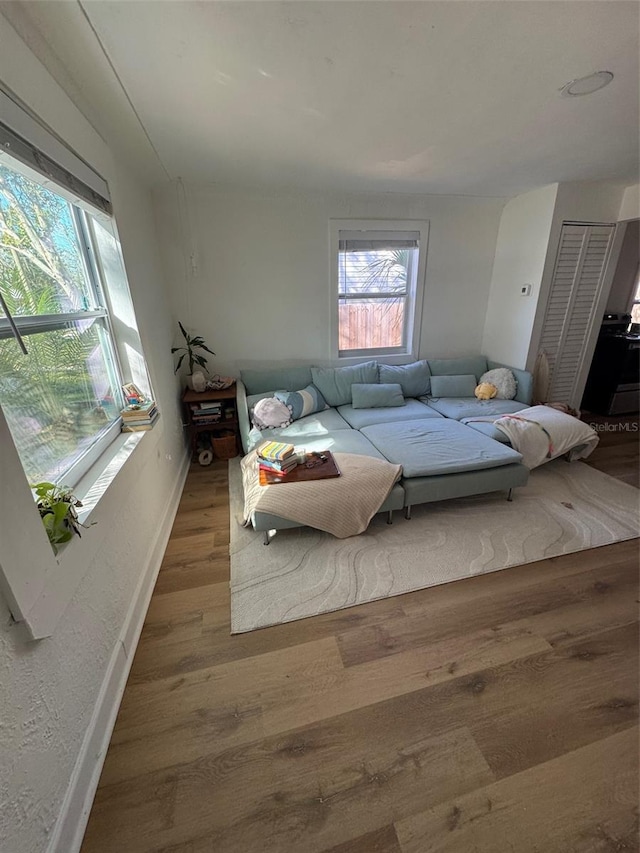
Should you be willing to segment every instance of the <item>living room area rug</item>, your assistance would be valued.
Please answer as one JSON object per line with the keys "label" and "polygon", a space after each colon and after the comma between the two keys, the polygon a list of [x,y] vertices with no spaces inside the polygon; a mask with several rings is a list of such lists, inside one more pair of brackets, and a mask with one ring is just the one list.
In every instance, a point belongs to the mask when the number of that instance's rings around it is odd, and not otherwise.
{"label": "living room area rug", "polygon": [[414,506],[410,522],[399,512],[394,513],[394,524],[386,525],[386,514],[376,515],[364,534],[341,540],[307,527],[277,531],[268,547],[263,544],[263,534],[241,526],[243,505],[240,466],[237,457],[229,463],[231,595],[231,633],[246,632],[515,566],[633,538],[640,535],[639,490],[581,462],[569,463],[559,459],[532,471],[527,487],[514,490],[514,501],[507,502],[505,493],[495,493]]}

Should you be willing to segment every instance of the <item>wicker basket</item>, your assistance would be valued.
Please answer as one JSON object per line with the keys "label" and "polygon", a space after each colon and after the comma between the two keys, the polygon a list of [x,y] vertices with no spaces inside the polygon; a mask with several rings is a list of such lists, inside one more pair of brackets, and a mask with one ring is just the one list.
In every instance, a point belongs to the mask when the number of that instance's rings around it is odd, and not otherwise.
{"label": "wicker basket", "polygon": [[224,431],[219,434],[212,437],[212,445],[215,458],[226,460],[236,457],[238,452],[235,433],[232,431]]}

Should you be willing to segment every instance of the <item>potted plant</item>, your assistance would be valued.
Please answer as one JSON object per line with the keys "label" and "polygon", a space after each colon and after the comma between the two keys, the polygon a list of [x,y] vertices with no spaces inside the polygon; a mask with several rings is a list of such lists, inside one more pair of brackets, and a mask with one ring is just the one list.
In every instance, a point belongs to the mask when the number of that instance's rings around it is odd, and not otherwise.
{"label": "potted plant", "polygon": [[[174,373],[177,373],[186,357],[188,356],[189,373],[188,382],[190,386],[196,390],[204,390],[204,376],[201,371],[194,371],[194,365],[197,365],[208,373],[207,362],[207,358],[195,350],[203,350],[213,355],[216,355],[204,342],[202,337],[189,335],[181,323],[177,321],[181,332],[185,340],[185,345],[171,348],[171,354],[181,353],[175,367]],[[197,376],[199,372],[201,380],[194,382],[194,376]],[[201,389],[195,386],[202,384]]]}
{"label": "potted plant", "polygon": [[68,487],[58,485],[48,482],[42,482],[32,486],[37,498],[37,506],[54,553],[58,554],[59,546],[71,540],[74,534],[80,536],[80,527],[87,527],[79,521],[76,507],[82,507],[81,501],[76,498]]}

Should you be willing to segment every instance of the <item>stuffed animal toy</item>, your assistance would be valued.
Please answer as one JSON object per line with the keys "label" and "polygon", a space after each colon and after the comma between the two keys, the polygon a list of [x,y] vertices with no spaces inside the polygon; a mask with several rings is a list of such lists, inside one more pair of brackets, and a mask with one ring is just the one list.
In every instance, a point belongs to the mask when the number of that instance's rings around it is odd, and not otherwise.
{"label": "stuffed animal toy", "polygon": [[495,385],[485,382],[478,385],[475,389],[475,395],[478,400],[488,400],[496,397],[497,393],[497,389]]}

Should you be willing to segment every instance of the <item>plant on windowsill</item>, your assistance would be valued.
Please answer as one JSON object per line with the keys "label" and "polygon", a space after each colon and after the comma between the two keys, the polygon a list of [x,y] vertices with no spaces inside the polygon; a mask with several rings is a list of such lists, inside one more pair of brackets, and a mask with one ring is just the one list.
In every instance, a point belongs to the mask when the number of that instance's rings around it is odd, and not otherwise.
{"label": "plant on windowsill", "polygon": [[171,348],[171,354],[181,353],[179,358],[175,367],[174,373],[178,372],[186,356],[188,356],[189,373],[188,378],[188,385],[195,390],[205,391],[205,383],[204,374],[199,370],[194,371],[194,365],[197,365],[208,373],[207,362],[207,358],[196,350],[204,350],[212,355],[216,355],[205,343],[202,337],[198,336],[192,336],[188,334],[182,324],[178,321],[181,332],[185,340],[185,345]]}
{"label": "plant on windowsill", "polygon": [[76,507],[82,507],[81,501],[76,498],[68,487],[58,485],[48,482],[42,482],[31,486],[37,498],[37,506],[54,553],[58,553],[59,547],[72,539],[74,535],[81,536],[80,528],[89,526],[82,524],[79,520]]}

